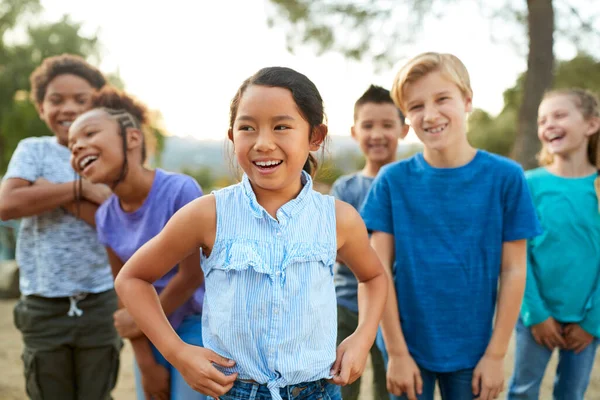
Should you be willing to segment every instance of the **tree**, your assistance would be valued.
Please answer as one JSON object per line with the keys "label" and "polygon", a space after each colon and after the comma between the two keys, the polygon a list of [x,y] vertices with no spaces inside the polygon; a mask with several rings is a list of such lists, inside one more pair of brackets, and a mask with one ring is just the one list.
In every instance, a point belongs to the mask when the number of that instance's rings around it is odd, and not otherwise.
{"label": "tree", "polygon": [[[328,51],[337,51],[349,58],[370,60],[379,65],[390,65],[399,58],[399,43],[405,43],[405,32],[411,32],[411,37],[415,37],[423,18],[435,8],[451,5],[466,6],[474,4],[463,0],[419,0],[367,2],[359,0],[269,0],[274,6],[274,15],[270,16],[268,21],[271,26],[276,23],[285,24],[288,30],[287,41],[290,50],[305,44],[317,45],[317,53]],[[526,169],[535,165],[535,155],[540,147],[535,134],[537,109],[544,91],[551,86],[554,58],[554,32],[569,39],[578,46],[585,42],[586,37],[597,38],[593,22],[595,15],[587,16],[585,21],[571,2],[556,0],[526,0],[525,3],[507,0],[503,6],[496,4],[492,10],[488,4],[479,3],[482,10],[486,10],[494,18],[501,18],[504,24],[509,18],[527,27],[528,48],[527,69],[524,76],[522,98],[518,114],[517,135],[512,154]],[[555,13],[558,9],[561,16],[561,26],[555,26]]]}
{"label": "tree", "polygon": [[[7,44],[5,38],[12,29],[20,26],[21,21],[26,18],[30,21],[41,9],[38,0],[3,0],[0,4],[0,175],[5,171],[12,153],[20,140],[26,137],[47,135],[51,134],[46,126],[39,118],[36,110],[29,98],[29,76],[45,57],[67,53],[75,54],[87,58],[100,59],[98,39],[80,34],[81,24],[73,22],[66,16],[59,21],[28,26],[25,32],[25,38],[21,42]],[[160,114],[152,113],[150,132],[154,138],[156,153],[155,160],[160,161],[160,154],[164,146],[165,131],[162,127]],[[121,88],[123,84],[119,76],[114,74],[107,74],[109,82]]]}
{"label": "tree", "polygon": [[[504,91],[504,107],[500,114],[494,118],[484,111],[477,109],[472,112],[469,118],[469,140],[475,146],[499,154],[509,156],[516,138],[518,114],[523,97],[525,74],[522,74],[517,80],[514,86]],[[556,89],[576,87],[587,89],[600,94],[600,61],[587,54],[581,53],[571,60],[558,62],[555,70],[552,88]]]}

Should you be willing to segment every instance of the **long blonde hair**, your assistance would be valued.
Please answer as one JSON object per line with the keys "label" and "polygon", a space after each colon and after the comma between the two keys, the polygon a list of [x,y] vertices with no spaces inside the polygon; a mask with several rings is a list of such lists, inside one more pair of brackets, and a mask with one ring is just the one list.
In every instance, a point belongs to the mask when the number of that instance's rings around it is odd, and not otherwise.
{"label": "long blonde hair", "polygon": [[[572,98],[576,106],[581,113],[585,120],[589,120],[593,118],[600,118],[600,102],[597,96],[592,92],[588,90],[575,88],[563,89],[553,90],[546,93],[542,100],[552,97],[559,96],[568,96]],[[598,175],[594,182],[595,189],[598,200],[600,213],[600,144],[599,146],[600,128],[596,132],[589,137],[587,152],[589,162],[598,170]],[[546,146],[543,146],[537,157],[540,165],[544,166],[552,164],[553,160],[553,155],[547,151]]]}

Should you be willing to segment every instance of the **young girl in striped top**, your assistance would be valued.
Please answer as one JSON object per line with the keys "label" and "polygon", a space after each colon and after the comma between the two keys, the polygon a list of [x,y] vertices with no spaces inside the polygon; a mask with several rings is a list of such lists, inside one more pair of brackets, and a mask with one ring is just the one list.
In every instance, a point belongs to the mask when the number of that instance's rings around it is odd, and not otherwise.
{"label": "young girl in striped top", "polygon": [[[338,386],[351,383],[361,375],[370,349],[374,341],[387,294],[386,276],[377,256],[370,246],[366,229],[359,215],[352,206],[313,190],[310,172],[314,172],[316,161],[310,152],[319,150],[327,135],[322,99],[314,84],[305,76],[289,68],[273,67],[261,70],[244,82],[232,101],[228,137],[233,143],[236,158],[244,173],[242,182],[194,201],[177,212],[158,235],[139,250],[125,265],[115,282],[120,298],[145,334],[196,390],[222,400],[253,399],[341,399]],[[183,343],[168,324],[151,283],[197,248],[201,248],[206,288],[203,315],[203,348]],[[359,323],[356,331],[336,348],[336,298],[332,271],[337,256],[357,275],[359,283]]]}

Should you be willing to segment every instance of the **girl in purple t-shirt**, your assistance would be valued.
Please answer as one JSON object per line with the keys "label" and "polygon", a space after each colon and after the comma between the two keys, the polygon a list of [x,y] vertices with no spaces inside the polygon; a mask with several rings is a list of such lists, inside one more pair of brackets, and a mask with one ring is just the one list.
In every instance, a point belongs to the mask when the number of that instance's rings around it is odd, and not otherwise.
{"label": "girl in purple t-shirt", "polygon": [[[74,169],[90,182],[110,185],[114,193],[96,212],[96,226],[100,242],[106,246],[114,277],[126,261],[144,244],[158,234],[173,214],[183,206],[202,195],[199,185],[190,177],[180,174],[169,173],[160,169],[152,170],[145,167],[146,149],[143,127],[147,120],[147,110],[130,97],[112,88],[106,88],[98,93],[93,100],[94,109],[76,118],[69,131],[69,147],[72,153],[71,162]],[[200,266],[200,253],[197,249],[164,276],[157,276],[154,285],[160,296],[161,304],[173,328],[187,343],[202,346],[201,325],[202,300],[204,295],[203,276]],[[122,337],[130,339],[136,360],[135,370],[137,394],[139,400],[150,398],[159,400],[176,399],[204,399],[202,395],[189,387],[178,372],[168,363],[143,335],[125,309],[121,308],[114,315],[115,325]]]}

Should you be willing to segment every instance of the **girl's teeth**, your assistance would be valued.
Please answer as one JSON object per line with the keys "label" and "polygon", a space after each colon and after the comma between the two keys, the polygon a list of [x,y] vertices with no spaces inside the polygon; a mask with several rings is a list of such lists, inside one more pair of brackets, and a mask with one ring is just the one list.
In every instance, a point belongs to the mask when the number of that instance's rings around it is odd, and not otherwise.
{"label": "girl's teeth", "polygon": [[274,165],[278,165],[281,161],[257,161],[259,162],[255,162],[255,164],[262,167],[266,167]]}

